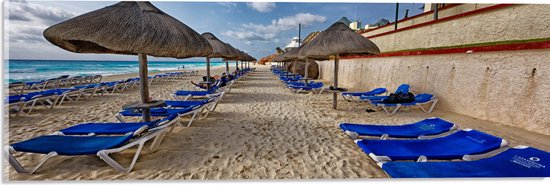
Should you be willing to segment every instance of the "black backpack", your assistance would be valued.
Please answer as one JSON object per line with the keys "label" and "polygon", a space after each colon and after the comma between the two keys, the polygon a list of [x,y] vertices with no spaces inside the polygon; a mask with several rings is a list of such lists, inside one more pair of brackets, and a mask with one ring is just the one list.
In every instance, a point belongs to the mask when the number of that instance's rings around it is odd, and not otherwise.
{"label": "black backpack", "polygon": [[414,94],[409,92],[407,93],[397,92],[399,93],[395,93],[397,94],[391,93],[387,98],[383,100],[383,103],[409,103],[415,101]]}
{"label": "black backpack", "polygon": [[415,99],[414,94],[410,92],[406,93],[398,93],[397,98],[398,96],[398,102],[401,103],[409,103],[414,101]]}
{"label": "black backpack", "polygon": [[398,95],[393,93],[391,93],[385,100],[384,98],[382,102],[385,103],[398,103]]}

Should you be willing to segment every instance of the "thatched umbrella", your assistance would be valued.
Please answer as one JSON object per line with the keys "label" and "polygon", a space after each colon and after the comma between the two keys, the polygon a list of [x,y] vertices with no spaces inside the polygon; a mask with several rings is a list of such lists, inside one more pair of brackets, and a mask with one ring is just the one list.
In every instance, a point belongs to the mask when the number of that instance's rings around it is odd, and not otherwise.
{"label": "thatched umbrella", "polygon": [[238,49],[236,49],[236,51],[238,55],[236,63],[238,69],[238,61],[241,61],[241,70],[243,69],[242,62],[242,61],[246,59],[245,53],[242,51]]}
{"label": "thatched umbrella", "polygon": [[[212,49],[208,42],[200,35],[192,29],[176,19],[158,9],[149,2],[138,2],[124,1],[104,8],[89,12],[52,26],[46,29],[43,34],[46,39],[53,44],[71,52],[82,53],[104,53],[117,54],[138,55],[139,63],[141,98],[142,103],[150,103],[148,87],[147,60],[147,55],[159,57],[185,58],[209,56],[212,52]],[[143,113],[143,117],[145,121],[150,120],[150,112],[146,109]]]}
{"label": "thatched umbrella", "polygon": [[227,48],[230,50],[231,54],[229,58],[227,58],[226,63],[226,71],[229,75],[229,63],[228,65],[229,60],[237,60],[238,56],[238,52],[237,51],[234,47],[227,43],[226,44]]}
{"label": "thatched umbrella", "polygon": [[[210,77],[210,58],[222,58],[226,59],[232,57],[233,55],[231,48],[229,48],[227,44],[221,41],[211,33],[207,32],[206,32],[202,34],[202,35],[209,43],[213,50],[212,54],[211,54],[207,57],[206,58],[207,66],[206,64],[207,70],[207,82],[211,82],[209,81]],[[211,89],[210,88],[210,84],[208,83],[207,84],[207,90]]]}
{"label": "thatched umbrella", "polygon": [[[306,57],[317,58],[321,58],[329,56],[334,56],[335,60],[334,71],[334,87],[338,89],[338,63],[340,55],[357,54],[370,54],[375,55],[380,53],[379,48],[371,41],[365,37],[355,32],[343,23],[337,22],[332,25],[307,44],[300,50],[299,55]],[[337,93],[333,91],[333,108],[337,109]]]}
{"label": "thatched umbrella", "polygon": [[306,86],[310,85],[308,83],[309,73],[308,75],[309,67],[309,60],[315,59],[318,60],[325,60],[329,58],[327,57],[307,57],[300,55],[300,53],[301,49],[305,47],[308,44],[306,43],[307,44],[302,44],[300,47],[296,48],[293,49],[287,52],[284,56],[284,60],[291,61],[305,61],[305,72],[304,76],[305,80],[305,84]]}

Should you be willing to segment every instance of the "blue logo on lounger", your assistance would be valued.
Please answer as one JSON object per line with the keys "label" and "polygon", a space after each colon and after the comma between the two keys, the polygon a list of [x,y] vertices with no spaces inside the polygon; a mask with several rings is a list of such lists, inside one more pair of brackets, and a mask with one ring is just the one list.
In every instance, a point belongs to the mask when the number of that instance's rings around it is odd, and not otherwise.
{"label": "blue logo on lounger", "polygon": [[435,124],[424,124],[419,127],[419,128],[423,130],[431,130],[435,128]]}
{"label": "blue logo on lounger", "polygon": [[512,158],[511,162],[518,164],[527,168],[533,168],[537,169],[546,168],[546,166],[540,163],[537,162],[540,161],[540,158],[536,157],[531,157],[528,159],[527,159],[517,155]]}

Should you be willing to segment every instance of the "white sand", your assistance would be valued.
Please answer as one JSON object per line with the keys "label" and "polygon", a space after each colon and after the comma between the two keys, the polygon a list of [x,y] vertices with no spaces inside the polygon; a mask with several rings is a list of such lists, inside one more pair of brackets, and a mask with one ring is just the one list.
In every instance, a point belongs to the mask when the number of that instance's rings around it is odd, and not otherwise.
{"label": "white sand", "polygon": [[[270,72],[268,66],[256,66],[259,69],[247,78],[235,83],[231,92],[226,95],[215,112],[210,114],[208,118],[194,122],[190,128],[177,127],[173,134],[168,135],[155,153],[144,150],[132,172],[128,173],[117,172],[96,156],[64,157],[53,157],[34,175],[18,174],[9,166],[4,167],[11,180],[97,180],[120,179],[124,180],[181,179],[307,179],[387,177],[381,169],[357,147],[351,139],[341,132],[337,125],[340,122],[375,123],[389,123],[398,124],[416,121],[429,117],[437,116],[458,123],[461,128],[469,127],[500,136],[510,141],[512,146],[520,144],[533,146],[550,152],[550,136],[538,134],[519,129],[438,110],[429,115],[418,110],[400,112],[392,117],[381,112],[365,113],[365,105],[343,101],[339,102],[339,110],[332,110],[331,94],[316,95],[294,94],[285,88]],[[115,121],[114,116],[123,104],[139,100],[139,88],[128,91],[67,104],[52,110],[39,109],[32,114],[10,119],[9,126],[9,139],[10,143],[49,133],[80,122],[101,121]],[[168,99],[174,90],[190,88],[189,80],[180,80],[176,82],[163,82],[150,87],[151,95],[156,99]],[[114,156],[127,165],[133,155],[133,149]],[[38,161],[39,157],[35,155],[22,157],[16,154],[25,166]],[[212,74],[219,74],[224,69],[216,68]],[[130,75],[121,75],[110,78],[124,78]],[[199,80],[200,76],[189,79]]]}

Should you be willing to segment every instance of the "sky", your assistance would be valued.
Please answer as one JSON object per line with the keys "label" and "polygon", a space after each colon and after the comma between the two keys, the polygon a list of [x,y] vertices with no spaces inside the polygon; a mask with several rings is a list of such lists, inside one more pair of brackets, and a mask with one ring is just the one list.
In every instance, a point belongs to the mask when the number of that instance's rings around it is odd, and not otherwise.
{"label": "sky", "polygon": [[[258,58],[273,54],[276,47],[284,48],[292,38],[298,35],[298,23],[302,22],[302,38],[314,31],[322,31],[344,16],[351,20],[357,18],[364,24],[374,23],[383,18],[393,21],[395,17],[395,3],[306,3],[268,2],[158,2],[151,2],[161,10],[179,20],[199,33],[210,32],[223,41]],[[91,54],[73,53],[62,49],[50,43],[42,37],[42,32],[48,27],[82,14],[114,4],[117,1],[35,1],[12,0],[5,2],[6,22],[5,26],[7,39],[5,45],[8,49],[9,59],[100,60],[136,60],[137,56],[106,54]],[[399,3],[399,19],[403,18],[405,11],[409,8],[409,16],[422,13],[423,3]],[[158,58],[153,57],[149,60],[176,60],[171,58]],[[198,58],[185,59],[197,62]]]}

